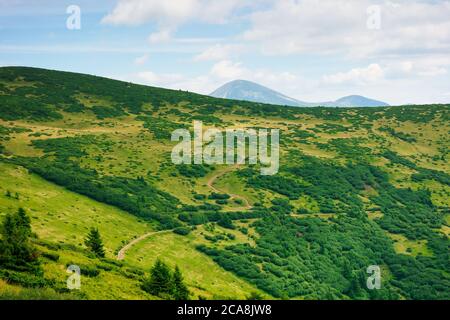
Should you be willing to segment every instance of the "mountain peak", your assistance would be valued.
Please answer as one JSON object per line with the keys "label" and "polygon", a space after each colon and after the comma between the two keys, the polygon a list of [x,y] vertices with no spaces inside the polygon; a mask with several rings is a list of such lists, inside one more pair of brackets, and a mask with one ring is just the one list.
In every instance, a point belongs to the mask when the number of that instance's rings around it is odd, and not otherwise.
{"label": "mountain peak", "polygon": [[256,102],[279,105],[298,106],[303,104],[302,102],[289,97],[283,94],[261,85],[247,80],[242,80],[238,79],[227,83],[222,86],[209,95],[213,97]]}
{"label": "mountain peak", "polygon": [[387,103],[371,99],[358,95],[350,95],[339,99],[335,101],[311,103],[297,100],[289,97],[281,93],[254,82],[246,80],[239,79],[228,82],[210,94],[211,97],[249,101],[254,102],[298,107],[303,106],[353,107],[368,107],[389,106]]}

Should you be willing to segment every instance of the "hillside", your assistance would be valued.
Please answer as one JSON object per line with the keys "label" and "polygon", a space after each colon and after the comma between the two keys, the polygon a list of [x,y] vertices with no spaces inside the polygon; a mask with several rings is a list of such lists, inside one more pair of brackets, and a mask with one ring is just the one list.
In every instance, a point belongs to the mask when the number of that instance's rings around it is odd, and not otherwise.
{"label": "hillside", "polygon": [[[78,299],[158,299],[142,290],[141,283],[158,257],[169,265],[180,267],[193,299],[244,298],[254,295],[277,299],[449,299],[450,168],[448,158],[450,105],[438,105],[361,108],[297,108],[221,99],[184,92],[144,86],[87,75],[30,68],[10,67],[0,69],[0,217],[24,207],[31,219],[34,236],[32,243],[38,249],[42,272],[1,268],[0,273],[0,298],[20,297]],[[170,139],[173,129],[191,128],[194,120],[202,121],[204,128],[280,128],[280,171],[274,176],[260,176],[258,165],[173,165],[170,156],[174,143]],[[85,248],[84,239],[92,226],[100,229],[107,258],[96,258]],[[66,290],[67,265],[78,264],[82,271],[82,290]],[[382,270],[382,289],[369,291],[366,287],[366,268],[378,264]],[[140,239],[126,251],[122,260],[117,257],[118,252],[133,239]]]}

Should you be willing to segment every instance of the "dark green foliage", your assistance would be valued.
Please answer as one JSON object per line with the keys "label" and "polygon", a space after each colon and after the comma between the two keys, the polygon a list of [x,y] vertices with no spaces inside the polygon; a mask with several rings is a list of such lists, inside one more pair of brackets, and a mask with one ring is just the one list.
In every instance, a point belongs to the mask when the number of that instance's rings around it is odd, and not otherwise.
{"label": "dark green foliage", "polygon": [[14,120],[27,118],[31,118],[37,120],[41,120],[60,119],[63,117],[56,110],[56,108],[49,105],[42,101],[44,99],[29,99],[25,97],[26,92],[22,92],[22,96],[17,96],[18,90],[13,93],[16,95],[0,95],[0,118],[7,120]]}
{"label": "dark green foliage", "polygon": [[142,285],[142,289],[147,292],[151,294],[165,299],[186,300],[189,298],[189,292],[184,282],[181,272],[177,265],[173,273],[168,266],[163,262],[159,258],[155,263],[150,272],[150,277],[145,280]]}
{"label": "dark green foliage", "polygon": [[[301,296],[314,299],[340,299],[347,297],[358,299],[398,299],[399,288],[403,296],[413,299],[448,299],[450,280],[443,270],[448,270],[448,239],[440,236],[434,231],[443,224],[442,216],[432,205],[429,192],[424,190],[415,191],[396,188],[389,183],[387,174],[375,167],[364,164],[349,164],[345,166],[326,162],[297,154],[290,161],[302,165],[281,168],[280,175],[290,174],[293,178],[284,178],[286,185],[274,183],[271,177],[260,179],[249,169],[241,175],[249,181],[259,181],[258,187],[279,192],[289,188],[309,196],[318,202],[322,212],[341,212],[340,216],[327,221],[316,218],[295,219],[283,214],[266,215],[254,225],[260,237],[256,240],[257,246],[235,245],[222,250],[200,246],[200,250],[210,255],[220,265],[253,283],[270,294],[280,298]],[[429,248],[434,252],[432,257],[413,257],[395,254],[391,241],[380,227],[394,233],[401,233],[411,239],[427,239]],[[394,277],[391,281],[383,284],[383,288],[375,293],[366,289],[364,279],[366,267],[374,264],[387,265]],[[385,215],[376,223],[368,220],[362,203],[358,195],[364,191],[368,185],[380,193],[370,198]],[[290,204],[287,200],[275,199],[271,212],[277,213]]]}
{"label": "dark green foliage", "polygon": [[226,215],[226,217],[232,220],[252,219],[262,217],[268,213],[264,210],[255,210],[248,212],[228,212],[224,213],[216,211],[187,212],[181,213],[178,217],[181,221],[185,222],[191,225],[197,225],[204,224],[210,222],[217,222],[222,219],[223,216]]}
{"label": "dark green foliage", "polygon": [[211,124],[221,125],[224,123],[223,120],[215,116],[211,115],[196,115],[192,117],[192,120],[201,121],[205,123],[206,124],[213,125]]}
{"label": "dark green foliage", "polygon": [[[292,120],[313,118],[328,121],[306,130],[289,127],[282,141],[284,151],[280,173],[274,176],[262,176],[253,168],[240,170],[238,174],[253,191],[268,190],[277,194],[269,209],[255,203],[254,209],[246,212],[220,212],[221,206],[209,203],[185,207],[175,198],[152,185],[153,177],[133,179],[109,175],[82,167],[82,162],[95,147],[104,155],[114,145],[103,136],[82,136],[33,141],[33,146],[41,149],[47,154],[39,159],[4,157],[3,161],[19,164],[46,179],[73,191],[115,206],[147,220],[158,221],[161,227],[185,235],[190,231],[178,219],[191,226],[208,223],[234,229],[233,220],[259,218],[250,226],[256,229],[255,246],[245,244],[199,248],[223,267],[278,298],[299,297],[315,299],[449,299],[449,239],[437,232],[443,224],[448,207],[437,208],[432,204],[430,191],[422,189],[397,188],[389,182],[389,176],[377,167],[368,164],[381,155],[363,145],[374,139],[385,140],[371,131],[375,120],[384,121],[391,126],[397,122],[427,123],[432,120],[444,122],[449,120],[450,105],[410,106],[383,108],[295,108],[213,98],[189,93],[142,86],[91,76],[28,68],[0,68],[0,77],[4,82],[18,80],[29,83],[12,89],[0,84],[0,118],[37,121],[61,119],[60,112],[95,113],[98,119],[113,118],[134,113],[156,140],[168,142],[173,130],[185,127],[194,119],[218,126],[227,125],[220,119],[225,113],[270,119]],[[48,284],[37,267],[37,256],[33,254],[5,255],[3,245],[6,241],[0,244],[0,276],[19,285],[40,287]],[[152,276],[144,281],[143,288],[163,298],[185,299],[187,292],[180,272],[157,263],[152,270]],[[380,154],[394,163],[414,170],[411,181],[434,180],[446,185],[450,183],[449,174],[420,167],[410,159],[390,151]],[[425,240],[430,256],[412,256],[396,254],[387,232],[403,235],[411,240]],[[96,266],[81,266],[83,275],[95,277],[102,271],[116,270],[128,278],[142,281],[144,276],[140,270],[136,272],[102,261]],[[390,272],[381,290],[369,291],[365,285],[367,265],[380,264]],[[294,141],[311,144],[339,155],[337,159],[322,161],[295,151]],[[165,167],[172,176],[179,174],[192,180],[205,176],[212,168],[205,166],[180,166],[176,169],[169,162]],[[333,139],[322,145],[313,132],[331,134],[362,129],[367,129],[368,138]],[[94,97],[108,102],[108,106],[87,107],[78,100],[79,96]],[[413,143],[416,137],[387,127],[380,129],[401,140]],[[62,249],[83,252],[81,248],[64,244],[42,244],[52,251]],[[290,216],[299,197],[315,202],[297,210],[301,217]],[[233,239],[233,235],[222,233],[204,237],[214,243]],[[0,142],[7,141],[14,129],[0,126]],[[209,199],[225,205],[230,195],[214,194]],[[320,213],[331,213],[329,219],[312,218],[308,213],[316,213],[316,202]],[[372,221],[366,217],[369,209],[384,214]],[[53,253],[42,253],[44,259],[57,261],[58,256]],[[445,147],[440,146],[441,157],[433,157],[434,161],[445,161]],[[193,195],[197,201],[206,201],[205,195]],[[342,120],[349,124],[344,126],[333,122]],[[5,269],[3,263],[9,264],[14,270]],[[249,234],[248,228],[239,228],[245,234]],[[29,137],[46,135],[38,132]],[[176,122],[172,121],[170,115],[178,117]]]}
{"label": "dark green foliage", "polygon": [[228,229],[235,229],[235,227],[231,219],[227,214],[223,214],[219,221],[217,223],[218,225]]}
{"label": "dark green foliage", "polygon": [[214,200],[225,200],[230,199],[230,195],[226,194],[222,194],[213,192],[208,198]]}
{"label": "dark green foliage", "polygon": [[293,207],[294,206],[290,205],[289,200],[280,198],[275,198],[277,199],[273,199],[272,202],[273,206],[271,207],[271,211],[274,212],[284,214],[289,214],[293,211]]}
{"label": "dark green foliage", "polygon": [[[254,188],[267,188],[274,191],[278,193],[286,196],[293,200],[298,199],[302,192],[304,185],[295,180],[281,175],[264,176],[257,174],[248,180],[248,185]],[[243,175],[247,173],[240,173]]]}
{"label": "dark green foliage", "polygon": [[[81,103],[75,98],[77,94],[101,96],[109,101],[113,101],[113,107],[122,112],[129,112],[135,114],[143,113],[143,105],[150,103],[155,111],[166,104],[177,105],[181,103],[189,102],[189,106],[195,106],[197,114],[205,117],[201,119],[211,123],[218,123],[218,119],[212,115],[215,111],[219,111],[256,117],[281,117],[287,119],[295,119],[297,115],[308,115],[329,121],[340,120],[345,118],[350,122],[357,124],[380,119],[384,117],[394,118],[399,121],[428,122],[437,116],[439,111],[443,119],[448,118],[449,107],[445,105],[419,106],[409,106],[382,108],[300,108],[213,98],[183,91],[170,90],[139,85],[88,75],[22,67],[6,67],[0,69],[0,78],[6,81],[14,81],[20,77],[25,81],[32,83],[32,85],[11,90],[4,86],[0,89],[6,94],[0,95],[0,118],[7,120],[22,119],[45,120],[62,118],[58,109],[65,110]],[[170,139],[170,134],[166,129],[160,130],[156,128],[158,138]],[[82,107],[74,107],[77,112]]]}
{"label": "dark green foliage", "polygon": [[55,285],[54,281],[44,278],[39,272],[39,274],[27,272],[20,272],[12,270],[0,269],[0,278],[4,279],[10,283],[18,285],[29,288],[37,288],[50,287]]}
{"label": "dark green foliage", "polygon": [[413,143],[418,141],[412,136],[408,134],[400,132],[398,132],[393,129],[389,127],[383,127],[378,129],[381,131],[383,131],[388,133],[394,137],[395,137],[406,142]]}
{"label": "dark green foliage", "polygon": [[56,262],[58,261],[60,256],[59,255],[59,254],[52,252],[42,252],[41,255],[42,257],[52,261]]}
{"label": "dark green foliage", "polygon": [[[231,271],[244,278],[276,297],[292,297],[301,296],[312,299],[327,299],[331,296],[341,299],[346,296],[357,299],[371,299],[373,294],[365,287],[362,277],[368,265],[379,264],[387,264],[395,270],[393,274],[398,274],[396,264],[401,265],[405,274],[412,277],[402,284],[402,288],[413,287],[412,281],[418,281],[418,292],[429,292],[429,297],[442,298],[449,294],[444,290],[448,287],[448,280],[444,280],[442,272],[439,279],[435,273],[421,276],[428,279],[418,280],[420,265],[415,265],[414,258],[408,257],[403,258],[395,254],[390,241],[381,229],[371,222],[353,218],[343,217],[333,220],[332,224],[316,219],[295,219],[284,216],[268,216],[255,224],[259,237],[255,248],[245,245],[235,245],[222,250],[203,247],[198,247],[227,270]],[[398,299],[397,290],[393,287],[400,285],[396,282],[385,281],[381,290],[377,292],[377,299]],[[408,296],[412,298],[418,297],[414,291],[408,290]],[[433,290],[426,289],[426,282]],[[262,269],[257,266],[262,264]]]}
{"label": "dark green foliage", "polygon": [[211,170],[211,167],[207,165],[177,165],[176,167],[179,173],[184,176],[190,178],[198,178],[206,176]]}
{"label": "dark green foliage", "polygon": [[346,127],[338,124],[330,123],[325,123],[317,125],[316,124],[315,128],[311,129],[312,131],[317,132],[322,132],[330,134],[335,134],[341,132],[346,132],[351,131],[351,127]]}
{"label": "dark green foliage", "polygon": [[206,199],[206,195],[200,194],[195,194],[194,197],[195,200],[204,200]]}
{"label": "dark green foliage", "polygon": [[304,130],[294,129],[292,134],[288,135],[291,137],[295,137],[301,139],[305,139],[313,137],[317,137],[316,136],[314,133]]}
{"label": "dark green foliage", "polygon": [[365,141],[360,138],[349,138],[347,139],[343,138],[334,139],[330,140],[327,144],[322,144],[318,143],[317,145],[318,147],[326,150],[335,151],[345,158],[352,159],[356,159],[360,161],[366,160],[367,156],[371,154],[371,149],[367,147],[362,147],[361,144]]}
{"label": "dark green foliage", "polygon": [[191,231],[191,229],[187,227],[181,227],[174,229],[174,231],[173,232],[177,234],[182,235],[184,236],[189,234]]}
{"label": "dark green foliage", "polygon": [[264,298],[260,293],[256,292],[252,292],[247,298],[247,300],[251,300],[255,301],[260,300],[264,300]]}
{"label": "dark green foliage", "polygon": [[73,103],[68,106],[64,107],[63,111],[70,113],[80,113],[86,110],[85,106],[83,104],[79,103]]}
{"label": "dark green foliage", "polygon": [[97,117],[98,119],[102,120],[108,118],[120,117],[121,116],[126,115],[126,113],[122,110],[118,108],[102,106],[96,106],[92,107],[92,110]]}
{"label": "dark green foliage", "polygon": [[175,300],[188,300],[190,294],[188,289],[185,283],[181,272],[178,266],[175,266],[175,269],[172,277],[173,287],[173,291],[172,295]]}
{"label": "dark green foliage", "polygon": [[26,167],[33,173],[37,174],[49,181],[65,187],[70,190],[90,197],[98,201],[115,206],[130,213],[146,219],[153,219],[159,222],[163,228],[170,229],[180,225],[172,215],[178,211],[176,207],[178,200],[172,196],[157,189],[141,179],[134,179],[106,176],[100,177],[96,171],[81,168],[75,163],[66,159],[63,154],[60,161],[51,161],[43,159],[25,159],[27,158],[16,159],[17,163]]}
{"label": "dark green foliage", "polygon": [[148,129],[154,135],[155,139],[164,140],[170,140],[172,132],[175,130],[184,128],[184,126],[180,124],[167,120],[163,118],[155,118],[147,116],[140,116],[136,119],[144,122],[144,127]]}
{"label": "dark green foliage", "polygon": [[83,265],[79,265],[81,274],[82,275],[89,277],[96,277],[100,274],[100,270],[93,266]]}
{"label": "dark green foliage", "polygon": [[87,237],[85,240],[85,244],[91,252],[93,252],[96,256],[101,258],[105,257],[105,253],[102,239],[101,238],[100,234],[97,228],[91,228]]}
{"label": "dark green foliage", "polygon": [[165,263],[158,259],[155,263],[150,272],[150,276],[142,285],[142,289],[150,294],[164,298],[166,298],[171,295],[173,290],[172,281],[172,276],[169,267]]}
{"label": "dark green foliage", "polygon": [[0,231],[1,238],[0,241],[0,266],[3,268],[20,271],[39,271],[40,266],[37,252],[30,241],[32,234],[30,217],[29,218],[24,209],[20,208],[15,214],[7,214],[4,218]]}
{"label": "dark green foliage", "polygon": [[418,182],[429,179],[430,180],[435,180],[443,184],[450,186],[450,175],[444,172],[425,168],[422,168],[418,166],[413,162],[405,158],[400,156],[396,153],[391,151],[386,151],[381,155],[391,161],[391,163],[399,164],[409,168],[417,171],[418,173],[412,175],[412,180]]}
{"label": "dark green foliage", "polygon": [[89,147],[94,147],[98,149],[103,152],[107,151],[114,144],[108,140],[99,138],[95,136],[89,135],[82,135],[84,136],[68,137],[51,139],[41,140],[33,140],[32,142],[33,146],[42,149],[46,154],[51,153],[57,157],[61,162],[68,160],[71,158],[79,158],[89,155],[85,150]]}

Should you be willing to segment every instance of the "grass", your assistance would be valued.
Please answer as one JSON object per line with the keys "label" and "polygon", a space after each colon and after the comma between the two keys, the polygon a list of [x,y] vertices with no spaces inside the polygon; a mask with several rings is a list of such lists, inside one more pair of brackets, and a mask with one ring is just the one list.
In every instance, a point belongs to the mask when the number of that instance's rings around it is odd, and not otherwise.
{"label": "grass", "polygon": [[433,254],[427,246],[427,240],[411,240],[402,235],[398,234],[393,234],[389,233],[388,235],[394,242],[394,248],[397,253],[401,254],[410,255],[415,257],[419,255],[426,256],[432,256]]}
{"label": "grass", "polygon": [[[115,252],[122,244],[130,239],[151,231],[152,226],[147,223],[140,221],[135,217],[114,207],[103,204],[82,196],[50,183],[37,176],[29,174],[26,169],[8,164],[0,163],[0,203],[0,215],[16,211],[19,207],[23,207],[31,217],[33,229],[41,239],[81,246],[90,227],[98,227],[104,240],[106,251],[109,257],[114,257]],[[14,194],[19,193],[19,200],[5,196],[7,190]]]}
{"label": "grass", "polygon": [[211,299],[227,298],[244,299],[252,292],[260,292],[259,290],[233,274],[222,269],[207,256],[201,253],[194,248],[195,244],[200,243],[196,235],[180,236],[172,233],[170,234],[157,235],[139,243],[128,251],[126,261],[131,264],[136,265],[147,270],[149,270],[157,258],[160,258],[171,266],[178,265],[181,269],[188,284],[195,297],[202,296]]}
{"label": "grass", "polygon": [[[32,219],[33,229],[41,241],[59,245],[58,249],[51,249],[39,244],[39,250],[59,254],[59,261],[53,261],[43,258],[45,276],[56,281],[63,288],[67,278],[66,267],[71,263],[96,268],[106,263],[111,270],[101,270],[97,277],[83,276],[81,292],[61,297],[96,299],[155,299],[139,289],[141,278],[130,271],[134,268],[147,273],[158,257],[172,266],[179,265],[195,298],[202,296],[210,299],[225,298],[245,298],[253,292],[260,292],[257,288],[222,268],[207,256],[196,250],[196,245],[203,244],[220,247],[244,243],[254,246],[258,235],[251,224],[254,220],[233,222],[239,229],[229,230],[216,226],[214,231],[202,225],[185,237],[171,233],[152,236],[138,243],[128,251],[122,265],[114,265],[91,257],[84,249],[83,241],[90,227],[99,227],[108,257],[113,260],[119,248],[132,239],[152,231],[155,227],[123,211],[69,191],[30,174],[23,168],[0,162],[0,216],[24,207]],[[210,178],[230,169],[226,166],[218,166],[204,178],[192,179],[181,176],[173,166],[165,166],[170,160],[170,152],[174,144],[153,139],[153,135],[132,115],[112,119],[98,120],[92,111],[81,114],[63,113],[64,119],[46,122],[0,121],[0,125],[27,128],[33,132],[13,133],[10,140],[2,143],[9,154],[25,156],[42,156],[43,152],[29,144],[35,139],[47,139],[89,134],[114,143],[108,150],[102,150],[95,145],[86,146],[87,156],[80,158],[80,166],[97,170],[99,174],[136,178],[140,176],[157,187],[174,195],[184,204],[202,204],[192,198],[195,193],[209,195],[213,190],[206,184]],[[282,165],[292,165],[285,160],[286,149],[298,150],[308,155],[341,163],[349,160],[337,152],[320,148],[318,143],[325,144],[335,138],[377,137],[362,143],[377,154],[387,147],[421,166],[448,172],[449,166],[445,159],[431,160],[432,156],[442,154],[437,147],[448,144],[448,125],[444,122],[436,128],[430,123],[397,122],[391,119],[374,120],[372,129],[360,128],[350,132],[314,132],[315,136],[304,139],[291,139],[281,150]],[[216,126],[281,128],[281,140],[291,129],[311,130],[325,124],[352,125],[345,119],[335,121],[325,120],[305,114],[299,114],[297,119],[243,117],[232,113],[215,112],[224,121]],[[427,187],[432,193],[432,200],[435,205],[448,208],[450,188],[434,181],[411,183],[411,176],[415,171],[399,165],[392,166],[385,158],[375,157],[371,162],[389,173],[390,181],[397,187],[417,189]],[[270,208],[273,198],[285,197],[273,192],[248,188],[235,171],[231,171],[215,179],[214,186],[224,192],[245,197],[252,205],[259,202]],[[56,299],[62,295],[49,289],[41,290],[19,288],[0,280],[0,298]],[[393,240],[396,253],[414,256],[433,256],[425,240],[412,241],[402,235],[388,234]],[[300,208],[308,209],[308,214],[292,214],[298,218],[312,218],[331,219],[336,214],[321,214],[316,199],[303,194],[299,199],[290,201],[295,213]],[[110,106],[112,102],[107,97],[80,94],[76,97],[88,108],[95,106]],[[377,129],[387,126],[417,138],[417,143],[410,144]],[[166,105],[151,116],[156,117],[173,108],[190,114],[191,106]],[[376,195],[376,190],[368,188],[364,193],[365,208],[373,208],[369,198]],[[193,125],[181,116],[169,115],[167,119],[189,126]],[[13,89],[34,84],[20,80],[5,84]],[[232,233],[234,237],[214,242],[205,238]],[[383,216],[380,211],[367,211],[368,217],[376,222]],[[448,215],[446,224],[436,231],[449,236],[450,223]],[[222,207],[224,212],[242,206],[231,201]],[[19,199],[4,196],[7,190],[19,194]],[[146,113],[152,114],[150,106],[146,106]],[[243,227],[248,229],[248,235],[241,232]],[[35,133],[44,134],[36,138]]]}

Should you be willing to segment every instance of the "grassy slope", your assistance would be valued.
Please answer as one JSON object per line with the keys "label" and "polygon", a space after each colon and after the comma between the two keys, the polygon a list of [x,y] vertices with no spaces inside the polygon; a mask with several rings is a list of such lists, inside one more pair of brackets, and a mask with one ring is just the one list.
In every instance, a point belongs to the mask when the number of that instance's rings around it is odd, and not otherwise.
{"label": "grassy slope", "polygon": [[[190,179],[175,174],[174,168],[164,166],[168,159],[172,144],[157,139],[143,127],[143,122],[130,115],[103,120],[97,119],[90,109],[96,105],[108,106],[113,103],[111,99],[90,94],[76,95],[89,110],[82,113],[63,113],[64,119],[38,122],[21,119],[4,121],[0,119],[0,126],[28,128],[32,132],[12,133],[9,140],[2,143],[10,154],[25,156],[41,156],[43,151],[29,146],[32,140],[92,135],[113,143],[111,148],[106,151],[94,146],[87,146],[88,155],[78,159],[81,166],[95,169],[105,175],[131,177],[144,176],[146,180],[177,197],[185,204],[200,204],[193,197],[194,192],[208,194],[212,191],[207,186],[208,179],[223,169],[219,167],[204,178]],[[33,218],[33,228],[41,239],[80,246],[89,226],[99,226],[106,245],[108,256],[113,257],[115,252],[124,242],[152,230],[151,226],[120,210],[68,191],[27,173],[24,169],[0,163],[0,213],[12,212],[22,205]],[[289,139],[293,128],[314,132],[315,136],[307,139],[291,139],[282,149],[298,149],[309,155],[342,163],[346,160],[337,150],[323,148],[320,144],[327,144],[335,138],[365,138],[359,145],[370,147],[373,154],[390,149],[421,166],[449,172],[449,166],[445,159],[432,158],[442,154],[441,148],[447,144],[448,123],[444,118],[422,123],[400,122],[388,117],[372,121],[372,129],[359,128],[351,132],[334,132],[320,129],[320,125],[354,126],[345,119],[327,120],[299,112],[298,118],[288,120],[277,116],[261,118],[237,115],[226,112],[216,112],[223,122],[215,126],[231,124],[240,126],[280,128],[285,137]],[[234,275],[225,271],[206,256],[195,250],[196,244],[209,243],[203,236],[208,232],[200,228],[186,237],[171,234],[151,237],[135,246],[127,253],[126,264],[148,270],[156,257],[162,257],[171,265],[178,264],[185,273],[186,279],[194,294],[209,297],[244,297],[256,289]],[[122,276],[117,272],[102,272],[98,278],[86,278],[86,292],[90,298],[150,298],[138,288],[137,282]],[[433,203],[445,207],[449,207],[448,187],[434,181],[411,182],[410,177],[415,171],[400,165],[392,165],[384,158],[373,156],[368,160],[389,173],[391,182],[396,186],[417,189],[426,187],[431,190]],[[216,184],[219,189],[244,196],[252,203],[258,201],[268,205],[273,198],[282,196],[271,191],[247,188],[235,173],[229,173],[217,179]],[[46,264],[46,271],[60,281],[65,279],[65,264],[74,261],[91,265],[96,263],[82,253],[68,250],[59,250],[60,262]],[[413,241],[397,237],[394,248],[401,254],[416,255],[431,255],[424,240]],[[174,108],[186,113],[192,112],[192,107],[172,104],[162,107],[151,115],[156,118],[161,117],[190,126],[190,121],[185,121],[183,117],[165,113]],[[295,208],[307,208],[314,216],[329,219],[330,215],[321,215],[316,201],[304,195],[299,200],[291,201]],[[378,129],[388,126],[417,138],[415,143],[406,142]],[[18,80],[1,82],[12,88],[34,86],[38,83]],[[3,196],[7,189],[20,194],[20,200],[9,199]],[[237,232],[235,242],[245,243],[251,241]],[[382,217],[375,212],[368,212],[369,217],[376,220]],[[446,224],[440,230],[448,236],[448,218]],[[224,207],[224,211],[232,210],[236,205],[231,204]],[[234,243],[229,241],[222,241],[219,246]],[[213,234],[219,234],[225,231],[218,229]],[[32,134],[44,134],[38,138]]]}
{"label": "grassy slope", "polygon": [[[90,227],[98,227],[103,237],[108,257],[115,258],[116,250],[128,241],[151,230],[152,226],[114,207],[106,205],[69,191],[28,173],[26,169],[8,164],[0,163],[0,215],[15,211],[20,207],[25,208],[31,217],[33,229],[41,240],[82,247],[83,240]],[[144,247],[138,246],[127,254],[126,265],[133,267],[140,267],[145,271],[149,270],[156,256],[171,257],[175,250],[180,250],[187,259],[173,260],[185,270],[191,291],[211,298],[217,295],[243,298],[257,289],[218,266],[207,257],[197,252],[190,243],[182,240],[180,236],[168,235],[169,239],[175,237],[178,241],[158,241],[158,247],[145,248],[148,242],[144,242]],[[101,272],[100,276],[94,278],[82,277],[82,292],[90,299],[134,299],[153,298],[141,290],[137,282],[114,272]],[[61,257],[57,263],[45,260],[44,270],[47,277],[64,284],[68,276],[66,269],[66,264],[76,264],[92,266],[98,265],[98,261],[87,257],[85,253],[64,249],[55,251]],[[12,291],[18,291],[3,283],[0,287],[0,294]],[[202,267],[203,276],[199,279],[195,270],[193,262]],[[13,193],[19,193],[19,200],[5,196],[7,190]],[[196,288],[201,280],[203,290]],[[40,247],[44,252],[49,251],[44,247]],[[144,256],[144,262],[137,259]]]}

